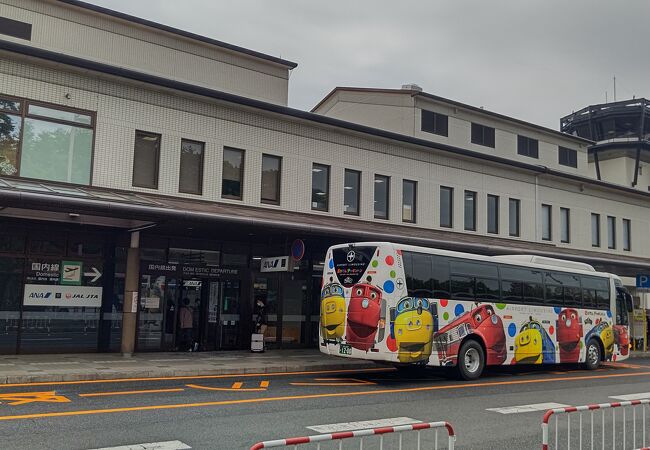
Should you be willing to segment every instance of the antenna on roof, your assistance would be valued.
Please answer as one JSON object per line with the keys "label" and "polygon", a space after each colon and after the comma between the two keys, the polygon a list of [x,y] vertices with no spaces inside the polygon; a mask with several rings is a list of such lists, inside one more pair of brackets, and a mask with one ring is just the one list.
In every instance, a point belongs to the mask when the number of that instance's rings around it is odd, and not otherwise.
{"label": "antenna on roof", "polygon": [[616,78],[617,77],[613,76],[613,89],[614,102],[616,102]]}

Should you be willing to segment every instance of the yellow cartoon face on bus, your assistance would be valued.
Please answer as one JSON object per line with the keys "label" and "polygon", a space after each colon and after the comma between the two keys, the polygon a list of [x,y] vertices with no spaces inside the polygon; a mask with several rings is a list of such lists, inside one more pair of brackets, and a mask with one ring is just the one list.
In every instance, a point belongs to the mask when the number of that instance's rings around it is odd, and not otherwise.
{"label": "yellow cartoon face on bus", "polygon": [[537,329],[524,325],[517,336],[515,338],[515,350],[513,363],[518,364],[541,364],[543,359],[543,345],[541,332]]}
{"label": "yellow cartoon face on bus", "polygon": [[428,360],[432,351],[432,340],[435,325],[434,314],[435,306],[430,303],[428,299],[407,297],[399,301],[395,308],[391,309],[392,321],[391,332],[392,336],[395,340],[398,351],[398,358],[401,363],[410,363]]}
{"label": "yellow cartoon face on bus", "polygon": [[337,283],[331,283],[323,287],[321,295],[321,325],[322,335],[324,340],[339,340],[343,338],[345,329],[346,307],[343,287]]}

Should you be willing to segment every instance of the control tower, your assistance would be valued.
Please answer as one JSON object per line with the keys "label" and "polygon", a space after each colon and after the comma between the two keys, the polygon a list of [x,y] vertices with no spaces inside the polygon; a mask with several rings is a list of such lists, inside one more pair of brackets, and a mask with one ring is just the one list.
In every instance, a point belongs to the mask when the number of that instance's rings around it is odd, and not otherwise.
{"label": "control tower", "polygon": [[595,144],[588,149],[589,167],[595,177],[601,180],[633,187],[642,190],[650,190],[650,101],[644,98],[616,102],[592,105],[561,118],[560,131],[595,141]]}

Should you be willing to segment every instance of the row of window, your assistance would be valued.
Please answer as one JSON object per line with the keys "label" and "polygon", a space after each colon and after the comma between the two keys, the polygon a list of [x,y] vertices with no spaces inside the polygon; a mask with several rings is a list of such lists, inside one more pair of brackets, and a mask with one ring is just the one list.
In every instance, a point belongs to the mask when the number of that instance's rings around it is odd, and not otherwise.
{"label": "row of window", "polygon": [[[158,164],[161,138],[159,134],[137,131],[133,175],[133,186],[157,189],[158,183]],[[204,143],[182,139],[181,144],[179,192],[197,194],[202,194]],[[222,198],[242,200],[245,150],[225,147],[223,155],[222,172]],[[282,158],[274,155],[262,154],[261,199],[263,203],[280,204],[280,191]],[[313,210],[328,211],[330,192],[330,166],[314,163],[312,167],[312,185],[311,206]],[[344,176],[344,213],[350,215],[360,215],[361,171],[346,169]],[[390,176],[375,174],[374,179],[374,218],[389,220]],[[417,193],[417,181],[403,179],[402,184],[402,222],[416,223]],[[453,188],[440,186],[440,227],[453,228]],[[477,191],[464,190],[464,231],[477,231]],[[501,197],[489,194],[487,198],[487,233],[500,234],[499,214]],[[508,198],[509,213],[508,234],[513,237],[520,237],[521,203],[519,199]],[[569,208],[560,208],[560,242],[571,243],[570,212]],[[552,240],[552,206],[544,204],[542,208],[542,240]],[[600,248],[600,215],[592,214],[592,245]],[[616,249],[616,219],[608,215],[608,248]],[[623,218],[623,250],[631,251],[631,221]]]}
{"label": "row of window", "polygon": [[[617,249],[617,218],[612,216],[607,216],[607,247],[610,249]],[[601,218],[600,214],[592,213],[591,216],[592,242],[592,247],[601,247]],[[622,242],[623,250],[627,251],[631,251],[631,221],[628,219],[622,219]]]}
{"label": "row of window", "polygon": [[[134,160],[132,186],[154,189],[158,189],[161,135],[143,131],[136,131],[134,153]],[[203,173],[205,150],[205,143],[186,139],[181,139],[180,151],[179,192],[201,195],[203,191]],[[245,150],[225,147],[223,151],[222,172],[222,198],[241,200],[243,195],[243,187]],[[265,203],[276,204],[280,203],[281,168],[282,158],[276,155],[262,154],[261,182],[261,201]]]}
{"label": "row of window", "polygon": [[[453,228],[453,206],[454,188],[441,186],[440,191],[440,227]],[[464,230],[469,231],[477,231],[477,192],[466,190],[464,192],[464,215],[463,220]],[[500,207],[500,197],[495,195],[487,194],[487,232],[493,234],[499,234],[500,230],[500,223],[499,219]],[[520,237],[520,214],[521,208],[519,199],[508,198],[509,212],[509,220],[508,227],[509,235],[515,237]]]}
{"label": "row of window", "polygon": [[[426,110],[421,110],[421,130],[426,132],[448,137],[448,116],[440,113]],[[471,142],[474,144],[495,148],[495,128],[475,123],[471,123]],[[517,154],[537,159],[539,158],[539,145],[538,140],[524,136],[518,134],[517,145]],[[558,149],[558,163],[565,166],[577,168],[577,152],[578,151],[560,146]]]}
{"label": "row of window", "polygon": [[[541,207],[542,239],[548,241],[553,240],[552,231],[552,222],[553,206],[544,203]],[[567,208],[560,208],[560,241],[563,243],[571,243],[571,211]],[[591,238],[593,247],[601,247],[601,219],[600,214],[591,213]],[[608,249],[617,249],[617,218],[612,216],[607,216],[607,245]],[[631,251],[631,220],[622,218],[622,249],[625,251]]]}
{"label": "row of window", "polygon": [[458,258],[412,252],[403,252],[404,267],[408,292],[408,296],[447,299],[559,306],[564,307],[606,309],[610,309],[610,293],[609,282],[606,278],[556,271],[534,269],[497,263],[480,262]]}

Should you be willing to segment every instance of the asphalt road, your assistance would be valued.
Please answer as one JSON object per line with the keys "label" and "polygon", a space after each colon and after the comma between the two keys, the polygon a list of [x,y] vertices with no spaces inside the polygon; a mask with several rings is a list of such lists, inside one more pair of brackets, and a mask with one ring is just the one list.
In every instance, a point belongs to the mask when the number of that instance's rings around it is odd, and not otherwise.
{"label": "asphalt road", "polygon": [[[308,427],[320,425],[406,417],[419,421],[447,420],[453,424],[458,436],[455,448],[466,449],[540,448],[542,409],[526,412],[529,408],[488,410],[549,402],[567,405],[576,405],[615,401],[609,397],[650,392],[650,360],[636,359],[623,364],[611,364],[591,372],[575,367],[557,366],[542,368],[528,367],[492,369],[476,382],[461,382],[449,379],[437,370],[405,375],[393,369],[258,375],[55,383],[0,386],[0,449],[91,449],[167,441],[179,441],[194,449],[246,449],[257,441],[317,433]],[[433,433],[421,435],[425,441],[433,440]],[[396,448],[395,442],[386,442],[384,448]],[[363,448],[378,448],[369,441]],[[413,444],[405,442],[405,448],[414,448]],[[440,431],[440,443],[445,432]]]}

